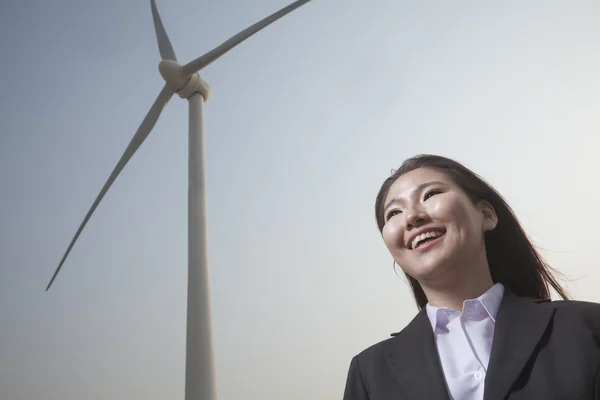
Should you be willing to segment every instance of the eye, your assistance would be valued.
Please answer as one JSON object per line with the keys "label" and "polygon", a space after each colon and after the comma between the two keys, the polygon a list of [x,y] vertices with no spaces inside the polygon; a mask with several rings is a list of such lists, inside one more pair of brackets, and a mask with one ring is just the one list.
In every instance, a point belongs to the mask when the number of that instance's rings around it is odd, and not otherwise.
{"label": "eye", "polygon": [[424,201],[437,194],[443,193],[441,192],[443,191],[436,189],[432,189],[426,193],[424,197]]}
{"label": "eye", "polygon": [[390,210],[386,215],[386,221],[387,221],[396,215],[401,213],[403,211],[396,209],[392,209],[394,210]]}

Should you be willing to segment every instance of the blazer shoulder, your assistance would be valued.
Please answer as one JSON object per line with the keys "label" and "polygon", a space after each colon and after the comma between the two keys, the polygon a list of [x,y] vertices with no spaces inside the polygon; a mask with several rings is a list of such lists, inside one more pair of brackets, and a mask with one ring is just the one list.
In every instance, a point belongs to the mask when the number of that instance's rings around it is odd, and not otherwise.
{"label": "blazer shoulder", "polygon": [[542,301],[538,303],[541,304],[552,307],[558,309],[564,309],[584,314],[591,317],[596,316],[600,316],[600,303],[591,302],[587,301],[573,300],[555,300],[553,301]]}
{"label": "blazer shoulder", "polygon": [[357,354],[356,358],[363,360],[369,360],[375,358],[380,357],[385,354],[386,350],[390,345],[392,341],[396,340],[396,337],[392,337],[387,339],[380,341],[368,347]]}
{"label": "blazer shoulder", "polygon": [[600,337],[600,304],[593,302],[573,300],[557,300],[555,301],[540,303],[542,305],[554,308],[558,311],[562,311],[574,316],[582,319],[585,324],[594,332],[595,336]]}
{"label": "blazer shoulder", "polygon": [[389,338],[380,341],[366,348],[359,353],[354,357],[364,362],[378,362],[383,359],[385,359],[385,356],[398,347],[410,346],[423,338],[422,329],[431,329],[428,323],[423,322],[428,317],[423,313],[419,313],[412,321],[399,332],[391,333]]}

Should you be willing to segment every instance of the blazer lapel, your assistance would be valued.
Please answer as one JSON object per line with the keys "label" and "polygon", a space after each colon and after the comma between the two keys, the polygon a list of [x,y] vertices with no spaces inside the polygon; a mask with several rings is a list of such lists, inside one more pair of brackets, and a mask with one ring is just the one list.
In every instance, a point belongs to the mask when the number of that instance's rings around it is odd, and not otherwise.
{"label": "blazer lapel", "polygon": [[505,398],[535,350],[537,345],[544,334],[554,313],[553,309],[549,307],[541,307],[535,304],[532,299],[518,297],[505,288],[505,294],[497,315],[493,342],[488,369],[485,382],[484,400],[501,400]]}
{"label": "blazer lapel", "polygon": [[385,355],[393,375],[408,399],[437,400],[450,400],[445,382],[441,365],[435,344],[433,332],[424,308],[417,315],[408,326],[391,340],[385,351]]}

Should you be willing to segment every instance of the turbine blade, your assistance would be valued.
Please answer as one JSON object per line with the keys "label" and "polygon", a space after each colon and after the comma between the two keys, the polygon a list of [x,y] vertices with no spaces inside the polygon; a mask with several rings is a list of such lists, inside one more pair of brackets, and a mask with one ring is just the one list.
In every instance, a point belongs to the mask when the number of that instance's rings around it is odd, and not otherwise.
{"label": "turbine blade", "polygon": [[61,260],[48,285],[46,291],[50,288],[82,231],[103,198],[127,163],[148,136],[155,125],[164,107],[168,102],[174,93],[167,85],[165,85],[139,127],[119,161],[106,182],[80,225]]}
{"label": "turbine blade", "polygon": [[170,60],[177,61],[176,55],[165,29],[160,17],[156,4],[156,0],[151,0],[151,5],[154,24],[156,34],[158,43],[159,49],[160,54],[163,60]]}
{"label": "turbine blade", "polygon": [[185,76],[190,76],[208,65],[226,53],[234,47],[266,27],[284,16],[299,7],[310,1],[311,0],[298,0],[265,18],[237,34],[221,44],[221,45],[183,66],[182,71]]}

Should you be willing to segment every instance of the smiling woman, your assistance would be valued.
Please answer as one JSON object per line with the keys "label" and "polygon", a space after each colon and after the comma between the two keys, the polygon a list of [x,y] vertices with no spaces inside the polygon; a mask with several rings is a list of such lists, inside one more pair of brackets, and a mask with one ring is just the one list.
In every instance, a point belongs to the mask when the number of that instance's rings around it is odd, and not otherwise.
{"label": "smiling woman", "polygon": [[[547,399],[600,399],[600,304],[568,300],[567,294],[554,277],[555,272],[544,261],[528,238],[510,207],[497,191],[476,174],[456,161],[433,155],[420,155],[407,160],[383,184],[376,198],[375,210],[378,226],[388,250],[408,278],[419,310],[415,318],[401,331],[389,339],[369,347],[352,359],[347,379],[344,400],[452,399],[456,400]],[[550,286],[563,300],[550,302]]]}

